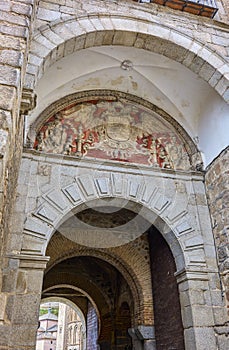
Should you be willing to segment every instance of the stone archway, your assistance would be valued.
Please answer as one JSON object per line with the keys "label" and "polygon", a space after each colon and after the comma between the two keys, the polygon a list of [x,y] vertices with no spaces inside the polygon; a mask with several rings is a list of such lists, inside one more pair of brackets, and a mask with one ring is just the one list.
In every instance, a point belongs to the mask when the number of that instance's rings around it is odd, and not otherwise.
{"label": "stone archway", "polygon": [[[124,164],[118,168],[112,163],[106,164],[101,168],[98,162],[81,162],[81,172],[75,172],[75,160],[55,155],[49,156],[28,150],[24,152],[20,174],[16,206],[11,224],[11,233],[7,246],[7,254],[4,258],[2,272],[1,315],[1,343],[10,348],[33,348],[33,337],[36,327],[37,306],[39,302],[44,269],[48,259],[45,255],[47,244],[57,226],[62,224],[69,214],[97,201],[103,202],[104,198],[111,199],[128,200],[131,209],[135,204],[147,220],[152,220],[166,239],[176,259],[177,271],[176,275],[180,290],[185,331],[186,349],[193,349],[193,342],[196,349],[201,350],[206,346],[205,340],[209,340],[208,349],[215,350],[221,341],[215,332],[222,332],[217,325],[224,325],[224,311],[221,298],[214,246],[211,233],[211,228],[203,183],[204,179],[203,174],[196,172],[176,172],[141,169],[141,173],[133,167]],[[103,5],[98,16],[91,13],[69,19],[63,18],[41,28],[32,45],[32,53],[25,86],[30,90],[23,101],[27,107],[33,94],[34,83],[52,63],[57,59],[79,49],[108,43],[138,47],[172,57],[196,72],[210,84],[228,102],[228,66],[218,47],[214,49],[214,43],[203,44],[198,37],[200,30],[191,29],[191,37],[185,33],[188,20],[184,21],[184,28],[178,33],[171,24],[165,25],[160,23],[168,16],[161,16],[160,9],[151,11],[139,11],[141,4],[130,6],[128,1],[124,6],[132,13],[125,18],[115,1],[110,10]],[[221,34],[217,22],[212,30],[217,32],[217,39]],[[61,184],[57,187],[55,174],[61,174]],[[15,173],[9,177],[14,188]],[[193,20],[198,27],[205,28],[198,21]],[[193,298],[194,292],[199,298]],[[63,22],[66,30],[63,32]],[[115,12],[113,6],[117,6]]]}
{"label": "stone archway", "polygon": [[[50,295],[64,295],[73,302],[79,305],[84,312],[84,316],[87,320],[87,339],[88,349],[94,350],[98,341],[100,345],[100,349],[116,349],[121,338],[124,346],[129,342],[128,334],[128,330],[134,322],[133,308],[135,303],[130,289],[122,274],[109,263],[97,258],[90,256],[79,255],[74,257],[63,260],[50,268],[45,273],[43,285],[43,296]],[[120,301],[120,297],[124,298],[129,305],[131,309],[127,320],[120,318],[118,313]],[[123,334],[127,334],[123,337],[119,334],[120,328],[126,327]],[[91,314],[92,308],[92,304],[97,312],[97,317]],[[94,326],[97,330],[97,332],[92,331]],[[98,330],[98,319],[100,326]]]}
{"label": "stone archway", "polygon": [[[192,306],[192,291],[211,290],[210,283],[211,278],[216,276],[216,260],[211,258],[215,253],[210,224],[202,173],[193,169],[190,164],[186,169],[149,164],[121,162],[120,159],[75,157],[70,154],[50,152],[45,153],[46,149],[34,150],[26,149],[23,156],[20,179],[25,196],[24,209],[17,207],[15,214],[21,219],[20,224],[15,229],[15,235],[20,227],[23,232],[22,245],[12,259],[18,259],[26,269],[26,261],[43,261],[49,244],[56,236],[56,230],[69,240],[92,249],[92,255],[103,249],[109,249],[108,261],[121,268],[136,298],[134,316],[135,323],[133,329],[138,342],[149,340],[149,332],[152,341],[153,335],[152,329],[144,328],[153,325],[152,311],[153,309],[149,262],[144,253],[145,249],[144,242],[135,242],[153,225],[162,234],[172,253],[176,264],[176,275],[179,286],[186,346],[190,350],[189,337],[195,337],[197,344],[201,337],[197,331],[198,326],[213,339],[213,305],[204,304],[199,314],[200,307]],[[105,231],[95,225],[92,230],[84,228],[75,232],[75,219],[79,220],[82,213],[86,211],[89,219],[95,212],[104,214],[118,208],[131,212],[132,217],[125,211],[128,221],[119,226],[124,230],[116,231],[114,226],[106,227]],[[61,265],[69,253],[69,260],[74,259],[74,249],[69,249],[66,240],[60,242],[59,249],[63,255],[56,257]],[[115,116],[121,120],[122,103],[112,106]],[[130,119],[138,116],[131,111],[126,116],[131,126]],[[102,103],[99,110],[102,117],[106,109]],[[50,263],[50,272],[55,266],[55,258]],[[135,230],[130,229],[128,222],[134,223]],[[133,244],[134,250],[137,255],[133,255]],[[157,141],[160,149],[161,142]],[[86,224],[91,222],[86,220]]]}
{"label": "stone archway", "polygon": [[[80,167],[75,167],[76,159],[54,155],[45,156],[29,150],[23,154],[22,173],[31,173],[26,179],[28,193],[27,197],[31,199],[28,213],[16,213],[22,217],[23,229],[23,241],[20,253],[10,258],[20,261],[20,271],[28,271],[29,266],[42,266],[40,262],[48,258],[44,257],[48,243],[64,222],[72,216],[88,208],[98,208],[106,206],[116,206],[130,210],[157,228],[166,240],[173,254],[176,264],[176,273],[179,286],[181,307],[186,313],[182,314],[185,333],[186,349],[193,349],[189,343],[189,336],[195,336],[199,342],[195,327],[200,327],[212,337],[212,328],[208,326],[212,321],[214,309],[213,305],[205,305],[197,308],[191,304],[191,293],[195,290],[200,294],[199,288],[210,290],[209,281],[215,274],[216,261],[211,259],[214,248],[212,238],[209,234],[210,223],[207,205],[203,206],[204,190],[201,173],[179,172],[175,173],[170,170],[142,167],[140,174],[138,168],[131,165],[118,166],[118,173],[114,163],[101,162],[81,160]],[[137,279],[142,287],[146,288],[142,271],[144,256],[144,247],[141,243],[137,248],[139,264],[135,265],[131,249],[127,253],[128,260],[124,259],[124,253],[118,258],[125,260],[125,268],[129,273],[130,278]],[[140,302],[138,311],[142,321],[146,320],[148,302],[147,295],[143,292]],[[191,290],[184,288],[188,280]],[[66,244],[61,244],[63,255]],[[185,307],[184,300],[188,300],[189,304]],[[208,314],[208,321],[202,317]],[[201,220],[197,217],[200,210]],[[115,246],[110,250],[115,253]],[[194,314],[196,319],[191,321]],[[40,289],[43,277],[40,281]]]}
{"label": "stone archway", "polygon": [[[108,335],[112,330],[115,335],[113,346],[121,346],[122,350],[122,345],[129,346],[131,342],[126,329],[122,327],[128,327],[136,347],[138,342],[140,347],[144,338],[147,346],[155,346],[154,333],[152,326],[150,327],[151,322],[150,317],[153,311],[153,306],[148,298],[147,302],[141,293],[151,295],[151,290],[147,290],[147,284],[143,285],[143,280],[147,280],[150,285],[150,273],[148,277],[146,264],[144,266],[144,255],[141,259],[142,251],[137,255],[136,244],[142,244],[142,239],[134,240],[133,245],[129,245],[129,250],[133,257],[124,253],[124,261],[120,261],[123,255],[119,255],[119,260],[112,258],[112,255],[107,252],[100,249],[86,248],[70,242],[65,238],[60,238],[56,232],[49,241],[53,248],[48,247],[46,254],[51,256],[51,260],[46,270],[44,285],[45,291],[51,292],[51,288],[47,280],[54,281],[50,274],[58,265],[71,260],[66,271],[62,270],[56,272],[56,278],[62,278],[67,278],[66,282],[73,283],[80,282],[79,273],[73,260],[77,256],[82,259],[95,257],[96,256],[101,258],[114,266],[116,265],[125,277],[133,292],[133,283],[138,281],[137,291],[139,295],[136,301],[136,288],[133,295],[135,307],[139,310],[143,307],[142,303],[145,303],[144,320],[143,315],[139,315],[128,312],[128,308],[125,303],[130,303],[131,298],[122,294],[121,301],[115,306],[115,315],[113,315],[113,322],[110,316],[108,317],[109,312],[101,314],[102,326],[102,332],[99,339],[99,343],[106,349],[110,348],[109,339]],[[133,272],[131,268],[132,263],[139,266],[138,271]],[[71,266],[76,274],[77,278],[72,279],[70,271]],[[59,253],[60,259],[54,250],[61,246],[63,251]],[[98,305],[99,301],[99,297],[95,287],[94,289],[95,297]],[[111,252],[117,256],[118,252],[116,247]],[[103,304],[108,302],[105,294]],[[114,321],[115,323],[114,328],[109,328]],[[132,323],[130,323],[130,314],[132,314]],[[121,280],[114,285],[121,285]],[[124,245],[122,251],[127,251]],[[104,331],[104,316],[106,327]],[[129,271],[123,269],[124,265]],[[53,253],[55,256],[54,261],[52,257]],[[140,305],[137,304],[139,299]],[[55,283],[59,283],[57,279]],[[138,292],[142,289],[142,293]],[[97,273],[92,274],[97,276]],[[99,309],[102,309],[100,304]],[[91,280],[90,276],[88,279]]]}
{"label": "stone archway", "polygon": [[63,21],[57,21],[50,25],[40,28],[34,38],[31,46],[27,77],[25,81],[25,88],[29,90],[33,90],[36,84],[37,80],[41,78],[47,68],[55,62],[65,56],[75,51],[94,46],[109,45],[116,45],[133,46],[137,48],[141,48],[161,54],[183,64],[187,67],[192,70],[211,85],[227,102],[228,100],[228,93],[227,64],[225,59],[218,53],[209,46],[199,40],[197,32],[195,38],[191,37],[184,31],[178,30],[171,25],[166,25],[153,20],[152,15],[150,21],[146,20],[139,10],[135,17],[130,17],[122,16],[121,12],[107,15],[103,14],[99,16],[92,14]]}
{"label": "stone archway", "polygon": [[[86,350],[86,321],[85,316],[82,310],[78,305],[67,298],[67,296],[54,295],[54,292],[52,296],[48,296],[42,297],[40,305],[39,319],[40,329],[38,330],[37,337],[36,348],[48,347],[47,337],[48,338],[52,339],[50,343],[51,348],[53,346],[58,349],[63,349],[68,345],[72,346],[73,345],[79,349],[77,350]],[[42,315],[47,314],[47,309],[51,317],[54,315],[58,318],[57,324],[53,326],[48,323],[48,318],[41,317]],[[72,336],[72,343],[69,343],[69,334],[72,328],[74,332]],[[40,318],[44,319],[43,320],[43,326],[45,325],[44,329],[41,325]],[[54,336],[50,337],[51,333]],[[47,323],[45,324],[45,319]]]}

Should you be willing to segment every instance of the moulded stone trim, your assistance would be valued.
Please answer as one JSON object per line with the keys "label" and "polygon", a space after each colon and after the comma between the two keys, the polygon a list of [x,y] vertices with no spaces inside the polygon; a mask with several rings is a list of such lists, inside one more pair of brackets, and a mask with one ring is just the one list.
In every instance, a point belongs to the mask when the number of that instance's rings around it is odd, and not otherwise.
{"label": "moulded stone trim", "polygon": [[56,189],[53,189],[44,196],[43,197],[53,206],[57,208],[60,212],[64,212],[67,208],[68,210],[68,206],[66,202],[62,193]]}
{"label": "moulded stone trim", "polygon": [[150,201],[154,200],[153,199],[156,195],[158,191],[158,187],[151,184],[144,184],[142,191],[142,195],[139,201],[145,205],[147,205]]}
{"label": "moulded stone trim", "polygon": [[41,31],[40,37],[44,37],[54,44],[56,45],[60,45],[60,44],[64,43],[65,40],[59,36],[59,35],[52,31],[48,30],[49,28],[48,26],[46,29]]}
{"label": "moulded stone trim", "polygon": [[146,339],[155,339],[155,330],[154,326],[150,326],[140,325],[138,327],[134,329],[135,333],[138,335],[139,339],[143,340]]}
{"label": "moulded stone trim", "polygon": [[110,186],[110,182],[108,178],[106,177],[102,177],[104,178],[96,178],[95,181],[95,185],[99,194],[100,197],[105,196],[110,196],[111,194]]}
{"label": "moulded stone trim", "polygon": [[31,234],[31,232],[25,232],[24,230],[23,235],[23,241],[21,250],[21,254],[23,254],[27,256],[34,255],[44,256],[43,255],[43,247],[47,238],[42,238],[35,235]]}
{"label": "moulded stone trim", "polygon": [[[97,33],[97,30],[107,33],[111,32],[111,36],[105,35],[100,41],[99,45],[123,45],[140,47],[135,43],[141,38],[142,42],[140,46],[148,50],[160,53],[186,65],[194,72],[198,74],[213,87],[217,84],[219,80],[225,74],[220,72],[219,76],[216,82],[213,81],[201,71],[202,66],[206,63],[216,72],[222,67],[228,65],[226,61],[220,54],[215,52],[204,43],[171,26],[156,22],[152,17],[150,21],[145,20],[140,17],[128,17],[110,13],[112,14],[98,16],[90,14],[86,17],[83,15],[73,19],[69,19],[52,22],[49,27],[37,34],[31,44],[31,53],[43,59],[43,64],[37,63],[39,72],[34,76],[33,87],[27,79],[24,85],[33,89],[37,80],[44,74],[43,67],[48,67],[45,62],[50,54],[58,48],[57,41],[51,39],[51,32],[64,40],[65,46],[68,41],[81,36],[85,33],[85,39],[82,46],[75,46],[74,51],[88,47],[98,46],[96,40],[99,36],[95,35],[87,39],[92,33]],[[226,101],[229,100],[225,94],[225,90],[229,86],[228,77],[225,76],[225,87],[223,91],[218,89],[216,90]],[[186,57],[189,52],[194,54],[192,62],[187,61]],[[166,50],[167,44],[171,44],[174,50]],[[56,55],[56,60],[64,56],[64,52],[64,47],[62,55]],[[51,60],[50,64],[54,64],[55,60]],[[150,41],[155,44],[149,45]],[[122,33],[121,37],[118,33]],[[160,42],[160,46],[156,44]],[[68,54],[68,49],[65,53]],[[181,56],[181,49],[183,53]]]}
{"label": "moulded stone trim", "polygon": [[93,16],[95,17],[90,17],[90,21],[93,27],[94,27],[96,31],[104,31],[104,27],[101,22],[99,17]]}
{"label": "moulded stone trim", "polygon": [[19,267],[21,269],[37,269],[44,270],[49,260],[49,257],[45,256],[43,256],[31,255],[31,256],[20,254],[21,255],[10,256],[11,260],[12,258],[19,259],[19,262],[20,260]]}
{"label": "moulded stone trim", "polygon": [[96,189],[96,185],[94,182],[92,177],[88,175],[84,175],[86,176],[83,176],[76,178],[76,180],[78,184],[82,191],[82,193],[87,200],[93,199],[97,197]]}
{"label": "moulded stone trim", "polygon": [[36,39],[36,41],[42,45],[43,45],[51,50],[55,48],[56,45],[49,40],[50,39],[43,37],[45,36],[37,36]]}
{"label": "moulded stone trim", "polygon": [[47,225],[47,223],[42,220],[39,219],[34,217],[28,217],[25,222],[24,229],[24,231],[30,233],[28,234],[36,236],[40,238],[46,237],[47,233],[53,229],[51,227]]}
{"label": "moulded stone trim", "polygon": [[[65,220],[76,211],[78,212],[89,205],[89,207],[104,205],[104,197],[113,198],[111,205],[123,206],[124,201],[126,208],[134,211],[156,227],[162,234],[172,250],[176,263],[178,269],[190,264],[197,264],[201,267],[205,265],[205,257],[201,258],[201,262],[196,260],[194,250],[202,248],[202,237],[196,230],[195,234],[190,234],[198,224],[187,212],[183,211],[184,205],[184,196],[175,196],[171,199],[166,197],[164,193],[166,182],[172,179],[177,179],[178,174],[174,174],[165,170],[163,172],[155,168],[153,172],[143,168],[141,170],[141,176],[139,176],[139,170],[132,167],[127,167],[122,164],[119,168],[111,162],[106,163],[104,169],[94,161],[89,165],[85,159],[81,165],[86,171],[87,175],[75,177],[70,170],[69,176],[72,182],[59,188],[47,186],[46,192],[39,198],[37,198],[38,207],[28,218],[25,223],[24,232],[24,241],[22,250],[23,254],[31,254],[44,255],[48,243],[52,235]],[[75,164],[75,160],[61,157],[63,163],[59,165],[64,171],[65,177],[68,172],[66,166]],[[46,156],[39,154],[36,158],[45,157],[45,162],[56,164],[58,163],[59,155]],[[180,208],[176,213],[180,214],[172,224],[168,219],[168,214],[173,207]],[[182,174],[178,175],[189,181],[193,178],[200,181],[203,177],[198,174]],[[162,189],[157,180],[157,179],[162,176],[164,177]],[[190,226],[191,221],[194,227]]]}
{"label": "moulded stone trim", "polygon": [[191,238],[186,240],[185,243],[185,250],[191,249],[195,249],[199,247],[203,247],[204,246],[204,242],[202,237],[200,236],[195,236]]}
{"label": "moulded stone trim", "polygon": [[[183,34],[176,32],[175,32],[171,30],[170,33],[170,35],[168,39],[172,42],[176,43],[177,45],[181,46],[185,49],[190,49],[193,43],[193,38]],[[164,38],[163,35],[162,38]]]}
{"label": "moulded stone trim", "polygon": [[192,232],[194,230],[190,224],[188,220],[184,220],[178,224],[175,228],[176,233],[177,231],[178,236],[182,234],[189,233],[187,232]]}
{"label": "moulded stone trim", "polygon": [[[76,177],[73,183],[58,189],[56,188],[48,189],[47,193],[42,195],[42,202],[25,224],[23,252],[27,254],[44,254],[48,243],[53,233],[57,230],[61,223],[65,221],[70,213],[77,209],[80,205],[94,202],[96,206],[96,201],[105,197],[116,198],[116,204],[124,202],[123,199],[129,201],[130,208],[157,227],[168,242],[174,255],[174,257],[178,259],[177,264],[181,267],[181,262],[180,257],[183,255],[184,260],[184,250],[182,254],[181,244],[176,237],[182,234],[186,234],[194,230],[185,217],[187,214],[183,213],[182,220],[174,229],[169,226],[166,215],[167,209],[173,202],[164,195],[162,190],[154,185],[150,186],[145,184],[137,175],[130,175],[123,173],[105,173],[101,171],[101,176],[93,178],[90,174],[82,176]],[[138,203],[138,206],[131,205],[132,202]],[[174,237],[171,241],[170,235]],[[183,204],[175,203],[182,206]]]}
{"label": "moulded stone trim", "polygon": [[196,247],[187,251],[187,249],[185,250],[187,253],[189,260],[189,264],[192,265],[201,265],[206,266],[206,259],[204,249],[203,247]]}
{"label": "moulded stone trim", "polygon": [[112,188],[112,194],[115,196],[125,197],[125,190],[124,175],[122,174],[111,174],[111,178],[112,180],[111,184]]}
{"label": "moulded stone trim", "polygon": [[58,222],[58,218],[59,214],[55,208],[47,203],[43,202],[45,203],[43,204],[38,208],[34,214],[34,215],[42,220],[51,224],[54,226]]}
{"label": "moulded stone trim", "polygon": [[171,205],[171,202],[165,195],[158,192],[156,199],[156,200],[152,206],[153,209],[160,214],[162,214],[169,205]]}
{"label": "moulded stone trim", "polygon": [[192,280],[196,280],[200,281],[204,284],[205,282],[209,281],[208,271],[204,269],[200,270],[198,268],[198,270],[194,267],[190,268],[186,268],[182,269],[181,270],[176,272],[175,275],[177,279],[178,284],[184,283],[184,282]]}
{"label": "moulded stone trim", "polygon": [[128,186],[127,191],[129,199],[130,198],[134,198],[132,199],[138,200],[141,194],[142,190],[144,184],[142,180],[138,179],[130,178],[128,180]]}
{"label": "moulded stone trim", "polygon": [[[124,24],[122,18],[121,20],[117,17],[110,18],[115,30],[120,31],[122,31],[125,27],[126,32],[133,31],[136,33],[140,31],[141,32],[143,32],[147,34],[149,31],[149,23],[144,23],[142,26],[142,21],[132,19],[128,19]],[[131,22],[131,27],[129,27],[129,26]]]}
{"label": "moulded stone trim", "polygon": [[81,193],[76,183],[72,183],[74,184],[71,184],[62,189],[62,191],[67,198],[69,199],[73,206],[74,205],[78,205],[82,203],[83,201],[81,195]]}
{"label": "moulded stone trim", "polygon": [[175,206],[174,206],[167,216],[168,221],[171,223],[173,223],[177,221],[187,214],[188,213],[187,210],[183,210],[183,208],[181,209]]}

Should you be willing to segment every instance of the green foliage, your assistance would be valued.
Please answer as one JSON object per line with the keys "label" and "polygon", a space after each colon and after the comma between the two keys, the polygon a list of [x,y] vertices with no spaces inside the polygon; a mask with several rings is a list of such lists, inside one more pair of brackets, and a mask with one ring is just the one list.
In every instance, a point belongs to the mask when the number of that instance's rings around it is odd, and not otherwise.
{"label": "green foliage", "polygon": [[39,313],[40,317],[41,316],[47,313],[49,311],[46,309],[40,308]]}
{"label": "green foliage", "polygon": [[52,308],[51,311],[54,315],[58,316],[59,309],[57,308]]}
{"label": "green foliage", "polygon": [[[47,308],[43,308],[41,307],[39,311],[39,315],[41,316],[48,313],[48,309]],[[51,308],[51,313],[57,316],[58,316],[59,309],[57,308]]]}

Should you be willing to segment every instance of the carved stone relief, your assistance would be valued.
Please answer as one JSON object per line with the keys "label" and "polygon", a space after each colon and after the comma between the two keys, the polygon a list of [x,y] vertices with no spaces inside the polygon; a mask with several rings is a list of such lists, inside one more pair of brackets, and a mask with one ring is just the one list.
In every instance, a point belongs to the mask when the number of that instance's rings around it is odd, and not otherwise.
{"label": "carved stone relief", "polygon": [[190,161],[183,141],[172,126],[160,116],[153,112],[143,107],[126,101],[92,100],[92,101],[77,103],[63,109],[49,118],[41,127],[38,132],[33,146],[35,150],[51,153],[70,155],[76,157],[89,157],[141,164],[149,165],[155,167],[186,170],[190,169]]}

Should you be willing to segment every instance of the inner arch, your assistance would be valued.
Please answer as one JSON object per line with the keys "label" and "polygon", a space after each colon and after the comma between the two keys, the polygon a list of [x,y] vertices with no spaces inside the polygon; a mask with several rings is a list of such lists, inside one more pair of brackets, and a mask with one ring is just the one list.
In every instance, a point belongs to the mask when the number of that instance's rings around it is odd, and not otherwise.
{"label": "inner arch", "polygon": [[[87,349],[94,349],[97,343],[89,344],[96,335],[96,341],[99,341],[101,349],[110,349],[112,341],[112,332],[117,332],[116,337],[117,342],[119,338],[118,330],[120,326],[120,322],[127,327],[124,345],[129,345],[131,341],[127,331],[130,328],[133,321],[134,308],[133,297],[128,285],[122,275],[110,264],[100,259],[89,256],[77,256],[63,260],[55,265],[45,273],[43,289],[43,296],[50,295],[63,295],[76,304],[81,308],[87,321]],[[129,307],[129,316],[123,321],[117,312],[116,307],[124,303]],[[94,310],[98,310],[96,320],[97,324],[94,323],[95,315],[93,316],[93,307],[91,303],[92,298],[95,304]],[[98,332],[94,334],[92,327],[93,320],[93,328],[98,328]]]}

